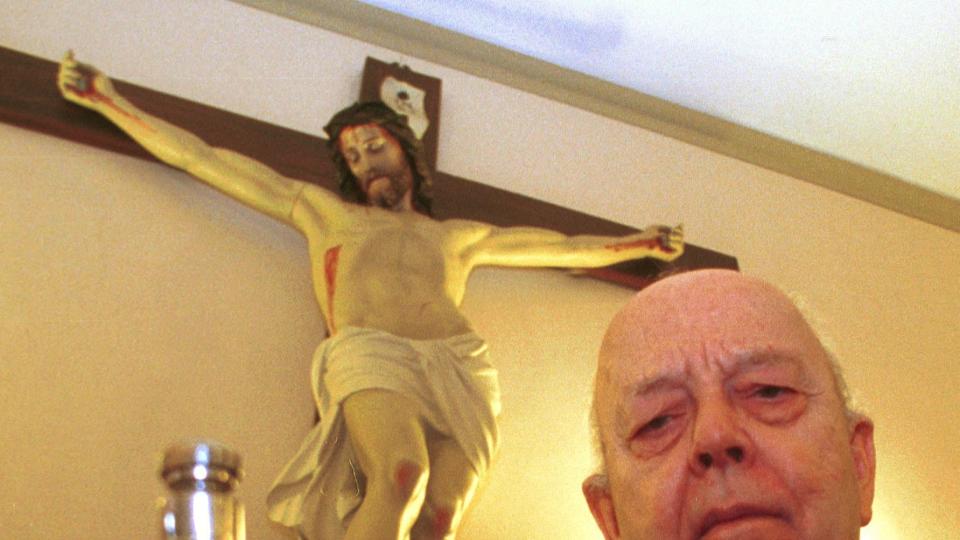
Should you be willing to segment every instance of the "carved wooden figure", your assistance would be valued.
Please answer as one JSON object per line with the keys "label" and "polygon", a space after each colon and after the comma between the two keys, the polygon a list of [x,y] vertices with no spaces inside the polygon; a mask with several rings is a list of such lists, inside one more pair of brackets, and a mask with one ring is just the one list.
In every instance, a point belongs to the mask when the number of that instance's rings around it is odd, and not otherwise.
{"label": "carved wooden figure", "polygon": [[315,352],[312,373],[314,396],[321,418],[296,455],[282,471],[268,497],[270,517],[311,539],[452,538],[498,444],[496,417],[500,408],[498,380],[483,342],[459,310],[470,271],[481,265],[537,267],[598,267],[636,258],[676,259],[683,251],[682,230],[658,225],[623,237],[568,235],[533,227],[501,227],[466,219],[435,220],[428,216],[431,170],[424,162],[420,144],[404,119],[380,103],[358,104],[337,114],[326,128],[338,163],[341,187],[354,204],[314,184],[289,178],[256,161],[229,150],[212,147],[194,135],[140,110],[117,92],[107,77],[67,55],[61,63],[57,84],[66,99],[101,113],[163,162],[182,169],[228,195],[301,231],[308,243],[316,297],[330,333]]}

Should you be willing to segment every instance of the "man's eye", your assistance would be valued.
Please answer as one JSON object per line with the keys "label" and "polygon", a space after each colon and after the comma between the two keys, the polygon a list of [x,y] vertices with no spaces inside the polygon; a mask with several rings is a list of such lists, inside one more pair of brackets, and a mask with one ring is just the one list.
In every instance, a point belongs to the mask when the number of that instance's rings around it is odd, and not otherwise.
{"label": "man's eye", "polygon": [[795,419],[805,411],[807,403],[807,395],[799,389],[794,387],[768,384],[758,384],[743,391],[743,407],[758,419],[771,424],[779,424]]}
{"label": "man's eye", "polygon": [[759,387],[754,393],[754,395],[762,399],[771,400],[784,396],[793,391],[790,389],[785,387],[770,385]]}
{"label": "man's eye", "polygon": [[687,411],[684,405],[678,405],[657,412],[653,412],[656,416],[644,418],[637,418],[638,422],[646,422],[642,424],[637,424],[630,436],[628,443],[630,450],[638,456],[652,456],[665,451],[678,441],[687,424]]}
{"label": "man's eye", "polygon": [[638,435],[651,435],[667,426],[671,420],[671,416],[663,415],[664,416],[659,416],[642,426],[638,432]]}
{"label": "man's eye", "polygon": [[366,149],[373,152],[379,151],[383,148],[385,143],[383,139],[373,139],[375,140],[368,141],[366,145]]}

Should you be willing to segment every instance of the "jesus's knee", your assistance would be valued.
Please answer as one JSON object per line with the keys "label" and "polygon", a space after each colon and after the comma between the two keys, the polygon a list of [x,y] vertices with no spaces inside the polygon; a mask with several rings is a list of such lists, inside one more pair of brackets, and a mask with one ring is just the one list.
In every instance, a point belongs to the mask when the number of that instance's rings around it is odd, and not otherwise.
{"label": "jesus's knee", "polygon": [[424,496],[428,478],[428,472],[427,468],[420,464],[409,460],[401,460],[393,469],[393,475],[392,479],[393,487],[398,497],[407,500]]}
{"label": "jesus's knee", "polygon": [[427,466],[415,460],[401,459],[378,468],[380,470],[368,472],[367,485],[367,497],[373,497],[390,506],[396,505],[400,508],[420,507],[424,501],[429,472]]}

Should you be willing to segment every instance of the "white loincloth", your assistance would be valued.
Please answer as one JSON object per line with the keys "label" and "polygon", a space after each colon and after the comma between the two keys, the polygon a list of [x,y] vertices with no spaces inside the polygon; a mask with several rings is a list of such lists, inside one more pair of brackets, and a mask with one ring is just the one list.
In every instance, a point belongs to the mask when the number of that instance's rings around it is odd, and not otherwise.
{"label": "white loincloth", "polygon": [[353,512],[361,502],[359,472],[353,469],[353,453],[341,412],[341,402],[355,392],[373,387],[400,392],[418,402],[426,420],[433,428],[455,440],[480,475],[486,471],[498,444],[496,417],[500,411],[500,395],[496,369],[488,361],[487,346],[481,338],[471,333],[440,340],[410,340],[372,329],[348,327],[321,343],[314,355],[311,374],[314,397],[321,419],[308,434],[297,453],[280,473],[267,496],[268,514],[271,520],[295,529],[303,538],[333,540],[343,537]]}

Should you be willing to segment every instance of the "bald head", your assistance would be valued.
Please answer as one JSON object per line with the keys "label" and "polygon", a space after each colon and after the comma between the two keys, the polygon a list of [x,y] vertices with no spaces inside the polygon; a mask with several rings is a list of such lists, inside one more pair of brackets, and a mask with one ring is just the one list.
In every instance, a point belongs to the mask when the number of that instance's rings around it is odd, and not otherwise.
{"label": "bald head", "polygon": [[[828,352],[792,301],[772,285],[733,271],[706,270],[675,275],[654,284],[639,293],[614,317],[604,338],[599,355],[594,402],[595,424],[607,473],[603,482],[585,482],[584,491],[593,512],[608,538],[697,538],[726,519],[729,508],[737,507],[763,518],[758,520],[731,519],[732,536],[787,537],[786,532],[804,532],[797,538],[856,538],[860,525],[869,520],[873,473],[872,426],[865,418],[850,423]],[[827,485],[837,489],[826,495]]]}
{"label": "bald head", "polygon": [[657,282],[637,294],[615,315],[608,328],[600,349],[596,381],[595,406],[600,406],[603,398],[609,395],[605,388],[624,375],[640,375],[657,360],[667,356],[693,355],[708,345],[714,356],[701,359],[705,361],[716,360],[715,354],[748,354],[752,351],[775,347],[802,348],[814,354],[806,360],[815,366],[832,372],[829,355],[799,310],[784,293],[764,281],[733,271],[711,269],[678,274]]}
{"label": "bald head", "polygon": [[[657,282],[637,294],[615,315],[608,328],[600,353],[600,370],[608,370],[610,362],[619,357],[625,347],[641,345],[653,348],[676,346],[701,338],[707,332],[725,333],[742,325],[757,333],[787,332],[804,341],[815,336],[799,311],[788,297],[767,282],[728,270],[703,270],[679,274]],[[770,326],[770,316],[785,324],[775,327]]]}

